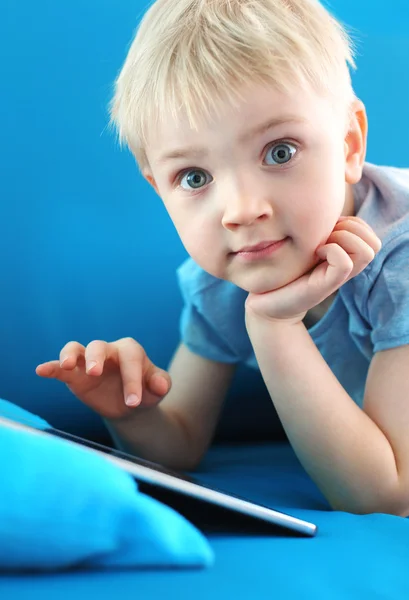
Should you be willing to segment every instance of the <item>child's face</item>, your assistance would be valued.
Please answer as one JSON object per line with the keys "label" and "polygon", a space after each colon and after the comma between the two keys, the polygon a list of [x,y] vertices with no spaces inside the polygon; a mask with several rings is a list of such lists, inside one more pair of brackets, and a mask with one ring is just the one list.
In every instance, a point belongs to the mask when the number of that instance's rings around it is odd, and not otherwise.
{"label": "child's face", "polygon": [[[273,87],[253,86],[243,95],[244,99],[237,110],[226,104],[220,117],[196,130],[190,128],[186,118],[181,117],[179,122],[173,122],[170,116],[152,132],[147,151],[150,168],[146,175],[161,197],[187,251],[202,268],[216,277],[228,280],[249,292],[261,293],[282,287],[310,270],[318,261],[314,253],[319,245],[325,243],[341,214],[353,214],[353,199],[348,186],[347,165],[351,151],[346,140],[347,123],[335,111],[329,100],[320,97],[312,92],[298,91],[292,95],[284,95]],[[241,248],[282,240],[282,244],[261,252],[236,254]],[[165,157],[177,153],[177,157]]]}

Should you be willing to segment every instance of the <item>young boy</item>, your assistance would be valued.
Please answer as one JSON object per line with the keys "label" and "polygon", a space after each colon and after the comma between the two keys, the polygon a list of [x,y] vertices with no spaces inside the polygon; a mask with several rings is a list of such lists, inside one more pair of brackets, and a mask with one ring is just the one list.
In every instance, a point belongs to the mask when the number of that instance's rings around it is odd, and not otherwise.
{"label": "young boy", "polygon": [[61,350],[60,359],[37,366],[37,374],[65,382],[76,396],[106,419],[117,444],[129,451],[178,469],[193,470],[209,446],[235,366],[242,361],[259,368],[289,439],[300,460],[335,509],[358,513],[381,512],[409,516],[409,291],[407,271],[409,263],[409,171],[365,164],[367,129],[365,106],[353,93],[348,66],[354,66],[350,41],[343,29],[316,0],[157,0],[146,13],[116,84],[112,115],[121,137],[133,151],[142,172],[161,197],[191,258],[177,271],[185,303],[181,324],[182,339],[167,373],[153,365],[138,342],[128,338],[113,342],[93,341],[86,347],[72,341]]}

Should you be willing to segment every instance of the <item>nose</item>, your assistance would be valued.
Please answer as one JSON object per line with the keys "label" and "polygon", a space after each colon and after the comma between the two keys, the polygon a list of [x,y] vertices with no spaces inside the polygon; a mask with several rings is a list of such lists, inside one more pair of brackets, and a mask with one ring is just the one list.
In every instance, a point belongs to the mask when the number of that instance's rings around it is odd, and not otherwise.
{"label": "nose", "polygon": [[272,205],[265,195],[261,190],[254,187],[250,188],[245,188],[241,185],[239,189],[227,191],[227,198],[225,201],[224,213],[222,219],[222,224],[225,229],[230,230],[234,230],[241,226],[249,226],[258,221],[270,219],[273,214],[273,210]]}

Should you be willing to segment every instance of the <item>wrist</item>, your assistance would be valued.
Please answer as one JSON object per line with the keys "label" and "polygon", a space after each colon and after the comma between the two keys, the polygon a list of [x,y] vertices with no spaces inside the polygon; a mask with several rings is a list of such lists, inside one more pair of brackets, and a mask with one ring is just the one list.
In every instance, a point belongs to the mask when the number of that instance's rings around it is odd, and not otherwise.
{"label": "wrist", "polygon": [[148,412],[157,407],[157,404],[148,406],[141,404],[133,408],[127,408],[123,415],[112,418],[105,418],[106,421],[114,425],[127,425],[136,422],[140,419],[142,415]]}
{"label": "wrist", "polygon": [[307,312],[305,312],[295,315],[290,318],[276,318],[269,316],[263,315],[246,306],[245,311],[245,322],[248,333],[252,330],[257,331],[260,327],[270,329],[287,329],[294,327],[304,327],[303,320]]}

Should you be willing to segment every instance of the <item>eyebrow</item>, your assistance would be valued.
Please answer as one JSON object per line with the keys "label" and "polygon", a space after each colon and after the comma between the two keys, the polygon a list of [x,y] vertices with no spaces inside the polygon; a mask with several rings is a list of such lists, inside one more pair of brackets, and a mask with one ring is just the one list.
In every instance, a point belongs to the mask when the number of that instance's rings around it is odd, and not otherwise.
{"label": "eyebrow", "polygon": [[[239,136],[238,141],[242,144],[248,141],[252,138],[262,134],[271,129],[280,125],[292,123],[305,123],[307,119],[290,115],[277,118],[274,118],[257,125]],[[156,162],[162,164],[168,161],[183,158],[194,158],[198,159],[206,157],[209,153],[208,148],[188,146],[184,148],[175,149],[164,154],[159,157]]]}

